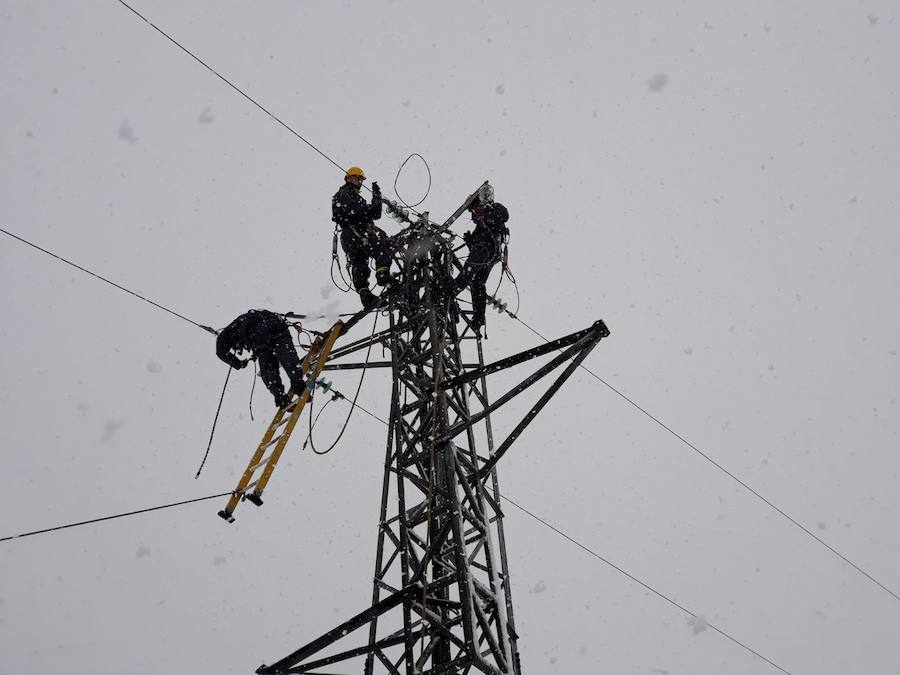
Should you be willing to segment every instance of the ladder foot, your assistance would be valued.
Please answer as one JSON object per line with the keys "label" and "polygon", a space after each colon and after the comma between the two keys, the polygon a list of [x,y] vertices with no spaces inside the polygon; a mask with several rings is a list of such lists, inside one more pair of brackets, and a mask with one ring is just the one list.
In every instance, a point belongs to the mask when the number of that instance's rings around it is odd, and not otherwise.
{"label": "ladder foot", "polygon": [[249,501],[257,506],[262,506],[263,502],[260,496],[256,493],[252,493],[245,496],[246,500]]}
{"label": "ladder foot", "polygon": [[229,523],[233,523],[235,520],[231,512],[227,510],[219,510],[218,515]]}

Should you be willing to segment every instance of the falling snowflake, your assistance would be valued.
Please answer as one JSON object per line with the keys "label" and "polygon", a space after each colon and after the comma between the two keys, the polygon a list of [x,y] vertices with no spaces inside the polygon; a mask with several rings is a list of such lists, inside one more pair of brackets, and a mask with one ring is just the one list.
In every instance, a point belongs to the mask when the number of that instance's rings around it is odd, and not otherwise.
{"label": "falling snowflake", "polygon": [[118,135],[121,139],[133,144],[138,140],[134,132],[134,129],[126,118],[121,124],[118,131]]}
{"label": "falling snowflake", "polygon": [[126,420],[124,418],[120,420],[110,420],[105,423],[104,428],[104,432],[98,442],[104,443],[110,441],[121,427],[125,424]]}
{"label": "falling snowflake", "polygon": [[661,91],[668,83],[668,75],[661,73],[657,73],[650,77],[647,81],[648,90],[655,92]]}
{"label": "falling snowflake", "polygon": [[215,118],[212,114],[212,110],[211,106],[206,106],[200,114],[197,120],[198,123],[203,124],[209,124],[213,122]]}
{"label": "falling snowflake", "polygon": [[703,615],[697,615],[688,619],[687,624],[693,627],[693,633],[697,634],[704,631],[708,628],[708,623]]}

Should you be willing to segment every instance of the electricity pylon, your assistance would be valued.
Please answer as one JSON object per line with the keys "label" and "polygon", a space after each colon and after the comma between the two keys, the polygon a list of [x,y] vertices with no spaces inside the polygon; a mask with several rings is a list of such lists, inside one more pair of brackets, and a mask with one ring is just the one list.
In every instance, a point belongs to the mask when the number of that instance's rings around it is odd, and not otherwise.
{"label": "electricity pylon", "polygon": [[[403,248],[400,279],[386,295],[380,310],[388,313],[390,328],[332,351],[324,368],[389,367],[392,373],[391,400],[371,606],[289,655],[256,671],[260,674],[325,672],[318,670],[342,662],[342,673],[355,662],[356,672],[400,675],[481,673],[521,675],[497,464],[524,430],[598,342],[610,334],[603,322],[486,365],[481,340],[471,329],[469,312],[460,311],[452,279],[462,265],[455,255],[449,226],[475,198],[474,194],[441,226],[429,221],[426,213],[394,240]],[[495,443],[492,416],[502,406],[555,370],[557,377],[500,444]],[[546,355],[552,358],[493,402],[488,395],[487,376]],[[347,363],[340,359],[379,343],[390,349],[390,363]],[[355,633],[359,642],[350,646]]]}

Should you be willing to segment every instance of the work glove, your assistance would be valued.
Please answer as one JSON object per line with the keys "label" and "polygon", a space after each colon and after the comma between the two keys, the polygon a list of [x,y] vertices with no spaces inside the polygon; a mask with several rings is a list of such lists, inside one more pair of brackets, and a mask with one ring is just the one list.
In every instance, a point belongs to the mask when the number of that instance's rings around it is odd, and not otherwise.
{"label": "work glove", "polygon": [[231,364],[234,369],[239,370],[244,368],[248,365],[248,361],[241,360],[236,358]]}
{"label": "work glove", "polygon": [[381,195],[381,191],[380,187],[377,182],[373,182],[371,187],[372,191],[373,197],[380,197]]}

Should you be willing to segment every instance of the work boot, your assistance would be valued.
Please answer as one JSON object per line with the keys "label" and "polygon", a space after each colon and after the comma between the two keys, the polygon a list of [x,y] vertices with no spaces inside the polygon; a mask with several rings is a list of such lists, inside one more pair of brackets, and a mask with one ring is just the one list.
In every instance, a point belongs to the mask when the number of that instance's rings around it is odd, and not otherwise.
{"label": "work boot", "polygon": [[359,290],[360,299],[365,310],[369,310],[375,307],[378,303],[378,297],[373,294],[367,287]]}
{"label": "work boot", "polygon": [[275,395],[275,402],[276,406],[280,409],[284,409],[291,403],[292,397],[282,392],[282,393]]}

